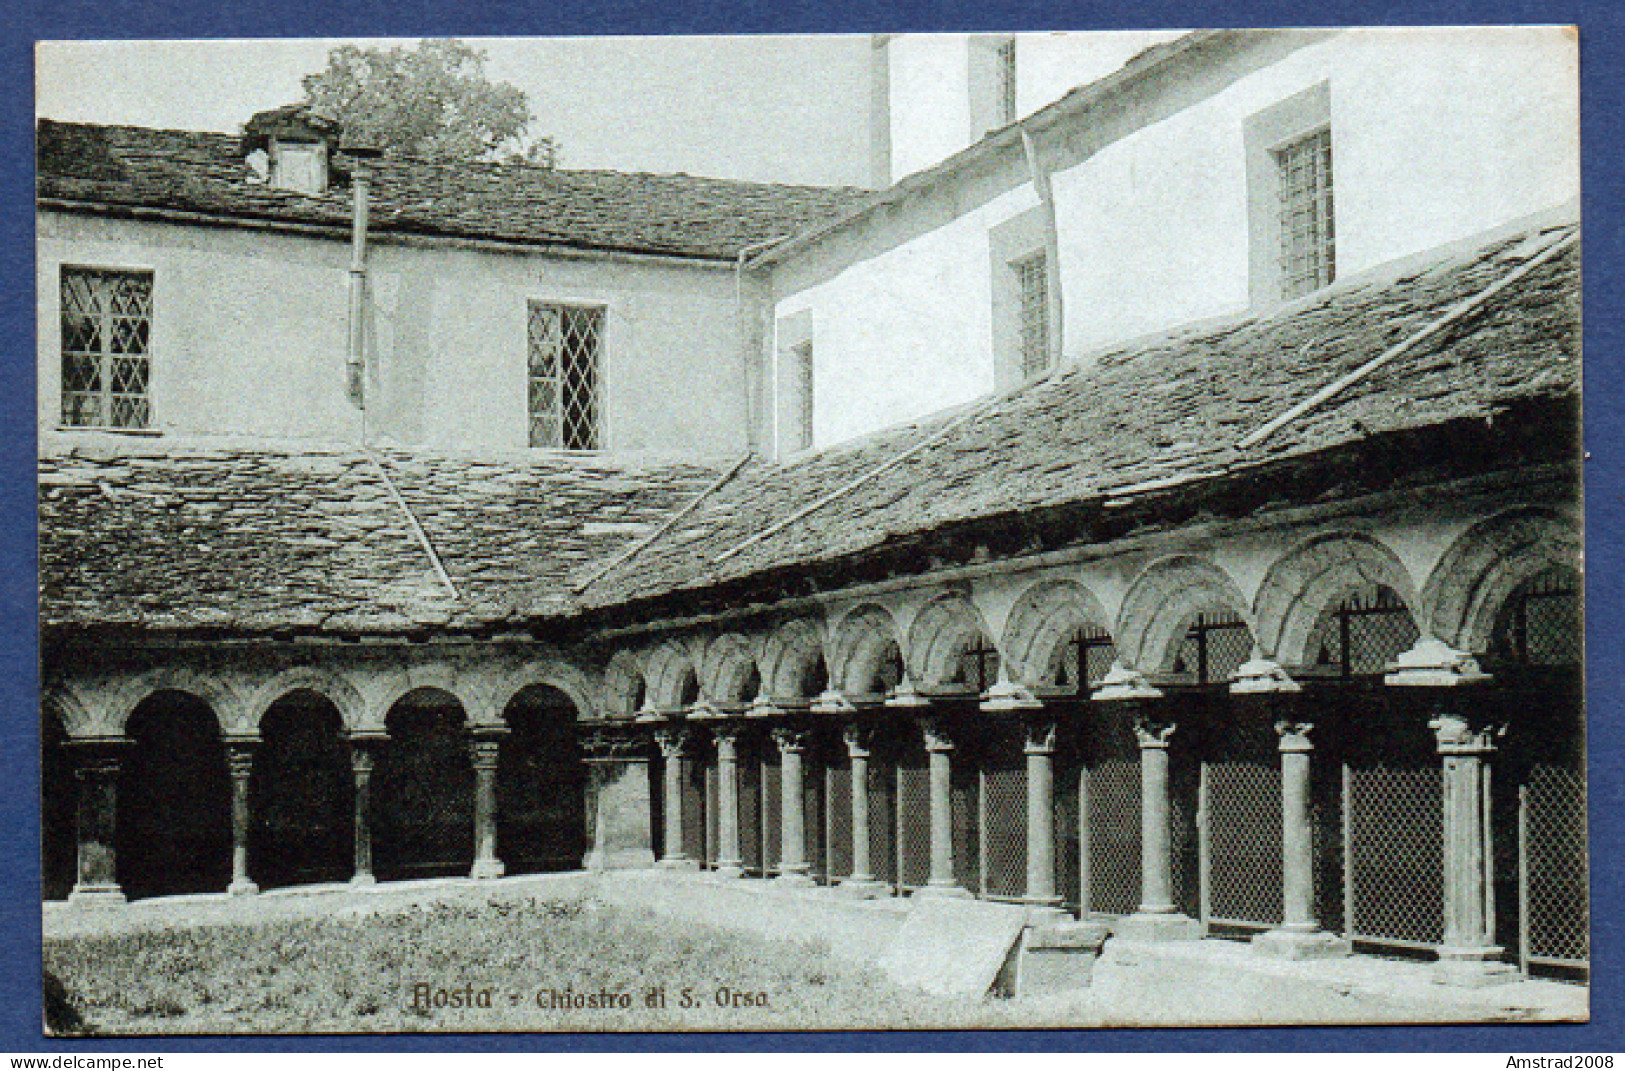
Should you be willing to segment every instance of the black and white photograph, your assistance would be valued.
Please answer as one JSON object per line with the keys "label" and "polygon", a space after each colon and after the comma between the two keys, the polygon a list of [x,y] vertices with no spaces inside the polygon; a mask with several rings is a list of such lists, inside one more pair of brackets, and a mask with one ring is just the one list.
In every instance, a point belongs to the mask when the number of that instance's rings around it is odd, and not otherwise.
{"label": "black and white photograph", "polygon": [[1579,30],[1562,25],[675,36],[54,40],[34,49],[42,1037],[629,1033],[1588,1022],[1591,980],[1583,588]]}

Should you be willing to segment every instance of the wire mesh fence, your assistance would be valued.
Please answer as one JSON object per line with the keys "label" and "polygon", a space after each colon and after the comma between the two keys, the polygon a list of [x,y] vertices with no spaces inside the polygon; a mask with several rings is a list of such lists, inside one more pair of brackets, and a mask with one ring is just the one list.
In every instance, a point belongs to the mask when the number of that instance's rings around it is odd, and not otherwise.
{"label": "wire mesh fence", "polygon": [[954,881],[961,887],[979,895],[983,894],[980,859],[981,846],[980,833],[980,779],[976,770],[967,762],[956,762],[951,769],[951,813]]}
{"label": "wire mesh fence", "polygon": [[720,856],[718,795],[720,790],[719,772],[713,755],[708,761],[704,769],[704,787],[703,810],[705,825],[705,838],[702,865],[708,869],[714,869]]}
{"label": "wire mesh fence", "polygon": [[871,761],[868,774],[869,798],[869,841],[871,866],[876,879],[896,888],[898,883],[896,820],[897,812],[896,768],[893,762],[877,754]]}
{"label": "wire mesh fence", "polygon": [[1347,766],[1346,869],[1350,886],[1344,893],[1351,908],[1346,923],[1351,937],[1376,943],[1431,946],[1443,941],[1443,847],[1442,774],[1437,766],[1372,764]]}
{"label": "wire mesh fence", "polygon": [[742,866],[746,873],[758,876],[763,874],[763,817],[761,763],[753,745],[743,745],[738,764],[739,789],[738,794],[738,819]]}
{"label": "wire mesh fence", "polygon": [[925,752],[921,750],[901,756],[897,769],[898,866],[901,890],[910,891],[923,887],[930,876],[930,800],[929,777]]}
{"label": "wire mesh fence", "polygon": [[810,876],[820,883],[828,883],[830,876],[828,861],[825,822],[825,779],[821,763],[816,752],[810,748],[804,754],[802,793],[802,816],[804,836],[804,856]]}
{"label": "wire mesh fence", "polygon": [[[762,855],[764,874],[770,876],[777,873],[781,860],[781,770],[777,755],[765,753],[761,765]],[[769,750],[776,752],[769,743]]]}
{"label": "wire mesh fence", "polygon": [[989,767],[983,770],[982,887],[984,896],[995,899],[1019,899],[1026,894],[1027,842],[1026,811],[1027,779],[1024,756],[1018,747],[1005,744],[991,759]]}
{"label": "wire mesh fence", "polygon": [[1282,913],[1281,777],[1278,766],[1267,765],[1254,758],[1234,757],[1205,764],[1208,838],[1207,915],[1210,922],[1262,926],[1279,924]]}
{"label": "wire mesh fence", "polygon": [[1534,765],[1520,795],[1520,862],[1522,957],[1526,966],[1531,963],[1583,967],[1589,964],[1585,787],[1582,773],[1575,769],[1547,764]]}
{"label": "wire mesh fence", "polygon": [[828,870],[831,880],[839,880],[850,876],[852,872],[853,850],[852,799],[852,771],[849,763],[832,761],[825,769],[825,837],[827,848]]}

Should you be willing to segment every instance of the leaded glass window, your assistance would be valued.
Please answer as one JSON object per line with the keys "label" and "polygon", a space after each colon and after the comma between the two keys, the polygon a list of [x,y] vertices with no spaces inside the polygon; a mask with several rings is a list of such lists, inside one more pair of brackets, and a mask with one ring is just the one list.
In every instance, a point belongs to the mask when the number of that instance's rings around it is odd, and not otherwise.
{"label": "leaded glass window", "polygon": [[150,350],[153,278],[152,273],[64,267],[61,273],[62,424],[77,427],[144,428],[150,426]]}
{"label": "leaded glass window", "polygon": [[1303,295],[1330,284],[1335,276],[1335,232],[1334,227],[1332,149],[1330,129],[1323,129],[1292,142],[1274,152],[1279,182],[1280,274],[1283,298],[1289,299]]}
{"label": "leaded glass window", "polygon": [[999,117],[1000,125],[1005,125],[1015,121],[1017,110],[1017,65],[1016,42],[1013,37],[1001,41],[997,47],[996,57],[999,83]]}
{"label": "leaded glass window", "polygon": [[532,302],[529,307],[528,340],[529,384],[529,445],[571,450],[595,450],[601,448],[600,364],[604,316],[603,308]]}
{"label": "leaded glass window", "polygon": [[1047,370],[1049,364],[1049,340],[1047,274],[1047,258],[1042,252],[1012,264],[1017,276],[1019,295],[1019,319],[1021,368],[1023,379]]}

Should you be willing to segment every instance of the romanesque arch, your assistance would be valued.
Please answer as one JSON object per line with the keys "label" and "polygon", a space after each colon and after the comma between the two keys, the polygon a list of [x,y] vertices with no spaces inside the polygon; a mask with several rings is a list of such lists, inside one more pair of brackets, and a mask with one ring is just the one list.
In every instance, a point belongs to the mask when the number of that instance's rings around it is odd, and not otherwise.
{"label": "romanesque arch", "polygon": [[585,807],[586,773],[576,736],[576,723],[583,715],[578,702],[553,679],[525,684],[506,697],[500,712],[508,732],[499,745],[496,775],[497,819],[497,851],[509,874],[574,869],[580,866],[585,852]]}
{"label": "romanesque arch", "polygon": [[631,718],[636,716],[647,700],[647,687],[644,663],[635,652],[623,650],[615,653],[605,668],[601,712],[607,718]]}
{"label": "romanesque arch", "polygon": [[773,701],[793,701],[813,698],[822,691],[828,679],[823,647],[824,632],[822,622],[809,618],[794,618],[781,624],[770,633],[764,644],[760,667],[763,692]]}
{"label": "romanesque arch", "polygon": [[683,710],[700,698],[697,667],[689,644],[685,640],[669,639],[660,644],[649,653],[646,663],[647,704],[663,712]]}
{"label": "romanesque arch", "polygon": [[905,657],[911,674],[920,688],[936,688],[952,683],[959,672],[961,655],[980,641],[990,643],[992,639],[980,612],[967,596],[956,592],[933,599],[917,615],[910,629]]}
{"label": "romanesque arch", "polygon": [[1233,613],[1251,625],[1251,610],[1234,579],[1215,563],[1194,556],[1180,555],[1159,559],[1142,570],[1123,599],[1114,633],[1120,656],[1133,668],[1147,673],[1169,670],[1177,655],[1180,642],[1194,614],[1209,610]]}
{"label": "romanesque arch", "polygon": [[120,721],[132,744],[124,754],[118,782],[115,856],[119,881],[130,898],[221,891],[229,884],[231,865],[230,789],[220,723],[215,710],[201,695],[162,687],[143,695]]}
{"label": "romanesque arch", "polygon": [[1255,637],[1263,651],[1285,666],[1299,666],[1309,661],[1308,642],[1322,614],[1346,595],[1375,586],[1392,591],[1415,615],[1419,600],[1411,575],[1394,551],[1371,536],[1355,533],[1331,533],[1303,542],[1276,561],[1267,573],[1254,602]]}
{"label": "romanesque arch", "polygon": [[340,715],[343,727],[347,730],[359,729],[366,717],[366,703],[359,688],[351,681],[337,672],[310,666],[301,666],[284,671],[254,690],[246,703],[248,725],[258,728],[262,726],[264,716],[273,705],[294,692],[310,692],[326,700]]}
{"label": "romanesque arch", "polygon": [[392,703],[384,719],[388,740],[380,750],[372,785],[370,816],[377,877],[385,880],[468,874],[473,858],[473,770],[467,728],[470,720],[462,701],[447,689],[427,685],[410,690]]}
{"label": "romanesque arch", "polygon": [[[344,692],[325,679],[290,676],[264,691],[276,697],[254,715],[261,740],[255,749],[250,787],[249,872],[261,888],[343,880],[350,875],[353,857],[354,789],[344,710],[330,696]],[[298,686],[301,679],[321,687]]]}
{"label": "romanesque arch", "polygon": [[1498,611],[1521,583],[1553,566],[1579,570],[1584,548],[1578,525],[1558,511],[1544,508],[1523,508],[1499,514],[1472,526],[1452,544],[1429,575],[1421,596],[1427,632],[1457,648],[1478,654],[1487,651]]}
{"label": "romanesque arch", "polygon": [[726,633],[715,638],[707,645],[702,663],[701,682],[704,694],[721,707],[740,707],[749,703],[760,689],[761,677],[757,662],[756,647],[749,637],[739,633]]}
{"label": "romanesque arch", "polygon": [[830,672],[832,682],[844,693],[851,695],[880,694],[887,686],[883,680],[883,665],[889,655],[900,655],[901,645],[895,621],[885,608],[872,604],[866,604],[855,608],[843,615],[833,632]]}
{"label": "romanesque arch", "polygon": [[1095,595],[1079,583],[1069,580],[1053,580],[1035,584],[1022,593],[1008,618],[1001,649],[1007,661],[1011,679],[1027,684],[1050,683],[1056,679],[1066,643],[1081,628],[1109,630],[1109,618]]}

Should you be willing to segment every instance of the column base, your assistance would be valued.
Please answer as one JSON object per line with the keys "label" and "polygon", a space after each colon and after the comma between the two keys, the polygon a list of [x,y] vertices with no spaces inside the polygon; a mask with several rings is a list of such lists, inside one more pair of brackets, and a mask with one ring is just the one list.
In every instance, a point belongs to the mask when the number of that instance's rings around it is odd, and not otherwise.
{"label": "column base", "polygon": [[1293,930],[1282,927],[1256,935],[1251,942],[1252,951],[1258,955],[1287,960],[1303,960],[1348,957],[1352,952],[1352,942],[1336,934],[1321,930]]}
{"label": "column base", "polygon": [[891,886],[870,878],[850,877],[839,882],[835,887],[835,891],[843,897],[862,900],[884,898],[891,894]]}
{"label": "column base", "polygon": [[807,888],[814,887],[818,884],[807,872],[799,870],[781,872],[774,880],[777,886],[792,888]]}
{"label": "column base", "polygon": [[259,885],[248,878],[235,879],[228,885],[227,892],[229,896],[237,897],[257,895],[260,891]]}
{"label": "column base", "polygon": [[370,873],[360,873],[353,876],[348,883],[351,889],[358,890],[369,890],[375,888],[378,884],[374,875]]}
{"label": "column base", "polygon": [[1201,921],[1176,912],[1152,912],[1140,911],[1116,920],[1111,927],[1114,935],[1128,940],[1149,941],[1198,940],[1203,937],[1205,928]]}
{"label": "column base", "polygon": [[651,869],[657,864],[653,852],[648,849],[623,849],[615,851],[593,851],[588,853],[583,861],[584,869],[596,872],[630,869]]}
{"label": "column base", "polygon": [[75,884],[67,898],[68,903],[77,907],[94,907],[119,906],[127,903],[127,898],[117,883],[102,885]]}
{"label": "column base", "polygon": [[684,857],[667,857],[658,861],[655,866],[661,869],[673,870],[694,871],[700,869],[697,861]]}
{"label": "column base", "polygon": [[1503,949],[1498,946],[1464,947],[1441,946],[1437,951],[1439,962],[1434,966],[1433,979],[1435,983],[1467,988],[1479,988],[1518,981],[1522,977],[1515,965],[1500,959]]}
{"label": "column base", "polygon": [[475,860],[470,872],[470,878],[477,880],[489,880],[503,877],[505,873],[505,865],[498,859]]}
{"label": "column base", "polygon": [[921,899],[938,898],[974,898],[970,891],[954,883],[945,882],[940,884],[930,883],[914,892],[912,897]]}
{"label": "column base", "polygon": [[717,878],[727,880],[743,878],[745,873],[741,864],[729,863],[718,865],[713,872]]}

